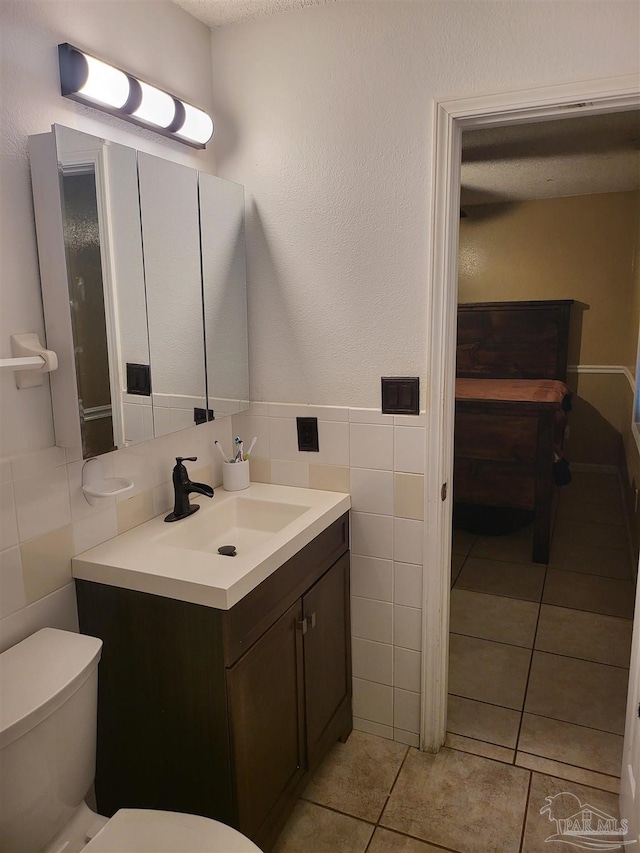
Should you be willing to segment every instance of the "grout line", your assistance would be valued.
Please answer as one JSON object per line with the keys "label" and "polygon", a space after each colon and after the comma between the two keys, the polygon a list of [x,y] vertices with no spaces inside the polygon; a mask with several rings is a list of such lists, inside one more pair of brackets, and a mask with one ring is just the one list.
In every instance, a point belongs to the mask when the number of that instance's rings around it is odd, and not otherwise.
{"label": "grout line", "polygon": [[[519,848],[520,853],[522,853],[524,843],[530,799],[533,776],[533,771],[529,770],[529,781],[525,803],[524,815]],[[521,768],[525,770],[529,768]]]}
{"label": "grout line", "polygon": [[[548,756],[526,750],[516,750],[516,753],[523,755],[540,758],[544,760],[559,764],[572,768],[585,771],[599,775],[605,776],[613,780],[621,781],[621,777],[612,775],[601,770],[597,770],[593,768],[575,764],[566,761],[562,761]],[[544,771],[531,771],[541,773]],[[575,783],[578,784],[588,784],[586,783]],[[532,768],[523,768],[527,770]]]}
{"label": "grout line", "polygon": [[617,669],[621,669],[628,672],[630,668],[629,666],[623,666],[616,664],[606,663],[601,661],[597,661],[587,658],[580,657],[575,655],[564,654],[560,652],[549,651],[545,649],[537,648],[534,645],[533,651],[538,653],[552,655],[558,657],[563,657],[572,660],[578,660],[583,662],[592,663],[602,666],[605,666]]}
{"label": "grout line", "polygon": [[[605,788],[601,788],[592,782],[576,782],[575,780],[567,779],[551,772],[544,772],[537,770],[533,770],[515,765],[523,769],[528,769],[531,774],[537,773],[535,774],[546,776],[567,783],[593,788],[596,790],[616,796],[616,794]],[[607,774],[598,773],[597,771],[588,771],[616,780],[618,777],[612,777]],[[522,753],[526,755],[533,755],[530,753]],[[554,762],[558,764],[563,762]],[[577,768],[581,770],[585,768]]]}
{"label": "grout line", "polygon": [[[533,644],[530,658],[522,704],[514,754],[514,765],[515,763],[515,755],[517,751],[523,723],[527,696],[533,663],[535,643],[537,636],[541,616],[542,606],[542,600],[539,605],[533,637]],[[548,567],[544,569],[544,575],[542,587],[543,593],[546,582]]]}

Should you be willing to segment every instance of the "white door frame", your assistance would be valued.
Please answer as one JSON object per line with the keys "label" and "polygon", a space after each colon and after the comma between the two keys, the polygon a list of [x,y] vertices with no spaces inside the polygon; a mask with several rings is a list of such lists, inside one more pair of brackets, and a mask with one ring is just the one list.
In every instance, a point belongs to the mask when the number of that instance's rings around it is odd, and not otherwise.
{"label": "white door frame", "polygon": [[[446,729],[452,500],[455,359],[456,353],[457,282],[461,141],[462,129],[489,127],[620,111],[640,106],[640,88],[636,75],[587,81],[540,89],[506,93],[470,99],[436,101],[434,105],[434,146],[432,166],[431,231],[431,263],[427,291],[427,362],[429,373],[427,393],[427,427],[426,431],[422,654],[421,749],[436,753],[445,742]],[[442,500],[442,485],[447,483],[446,500]]]}

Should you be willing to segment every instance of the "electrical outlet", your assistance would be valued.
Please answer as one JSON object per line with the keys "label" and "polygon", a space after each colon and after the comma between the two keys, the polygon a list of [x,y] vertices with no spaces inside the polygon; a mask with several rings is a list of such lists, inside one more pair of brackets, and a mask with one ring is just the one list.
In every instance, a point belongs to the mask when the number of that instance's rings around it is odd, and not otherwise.
{"label": "electrical outlet", "polygon": [[304,451],[319,452],[318,423],[316,417],[296,417],[297,424],[298,442],[298,451]]}

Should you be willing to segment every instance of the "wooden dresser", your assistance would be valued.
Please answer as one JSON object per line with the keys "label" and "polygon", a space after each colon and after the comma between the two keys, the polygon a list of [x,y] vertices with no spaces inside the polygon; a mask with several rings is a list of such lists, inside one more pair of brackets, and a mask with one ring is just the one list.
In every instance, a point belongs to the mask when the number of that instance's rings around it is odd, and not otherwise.
{"label": "wooden dresser", "polygon": [[454,500],[470,504],[530,510],[534,512],[533,562],[548,563],[551,525],[551,507],[554,485],[554,446],[561,442],[562,401],[570,392],[564,383],[566,379],[569,320],[572,300],[554,301],[474,303],[458,305],[458,320],[454,488]]}

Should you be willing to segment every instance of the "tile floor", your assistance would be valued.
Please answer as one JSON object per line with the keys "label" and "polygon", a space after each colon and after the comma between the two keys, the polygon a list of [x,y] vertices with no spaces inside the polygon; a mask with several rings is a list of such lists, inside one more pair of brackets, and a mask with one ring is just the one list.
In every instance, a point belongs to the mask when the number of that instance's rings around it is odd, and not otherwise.
{"label": "tile floor", "polygon": [[337,744],[308,785],[280,837],[273,853],[559,853],[567,849],[566,842],[546,840],[557,831],[546,800],[563,793],[562,802],[579,800],[616,817],[633,610],[634,587],[622,506],[616,477],[577,472],[571,485],[558,493],[549,568],[530,563],[531,529],[504,537],[483,538],[455,531],[452,567],[449,733],[446,746],[435,756],[388,740],[354,730],[346,744]]}

